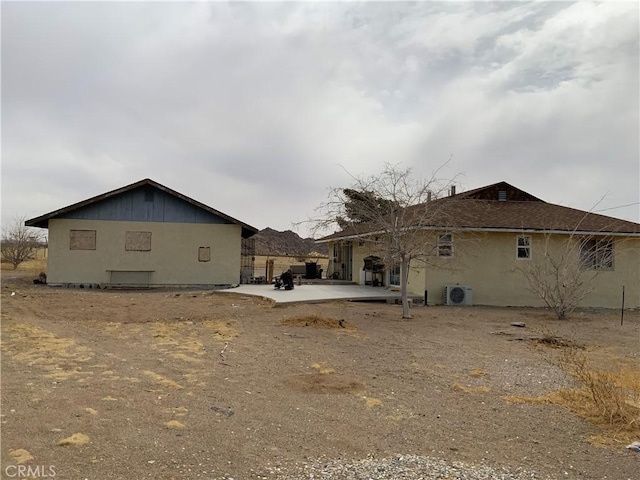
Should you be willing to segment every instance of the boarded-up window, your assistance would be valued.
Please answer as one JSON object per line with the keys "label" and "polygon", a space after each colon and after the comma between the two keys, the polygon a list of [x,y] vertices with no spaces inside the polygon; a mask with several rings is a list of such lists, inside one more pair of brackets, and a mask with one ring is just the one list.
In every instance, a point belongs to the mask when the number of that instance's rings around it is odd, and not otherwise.
{"label": "boarded-up window", "polygon": [[70,230],[70,250],[96,250],[96,230]]}
{"label": "boarded-up window", "polygon": [[210,247],[199,247],[198,252],[198,261],[201,262],[209,262],[211,258],[210,255]]}
{"label": "boarded-up window", "polygon": [[151,251],[151,232],[133,231],[126,231],[125,248],[126,251]]}

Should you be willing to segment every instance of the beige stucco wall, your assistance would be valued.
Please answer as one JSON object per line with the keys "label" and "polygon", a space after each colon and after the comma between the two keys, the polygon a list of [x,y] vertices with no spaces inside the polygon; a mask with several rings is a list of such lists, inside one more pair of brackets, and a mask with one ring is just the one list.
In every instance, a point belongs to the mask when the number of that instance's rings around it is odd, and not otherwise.
{"label": "beige stucco wall", "polygon": [[[470,234],[456,233],[454,237],[454,258],[437,260],[434,267],[428,268],[425,273],[425,284],[427,291],[434,292],[433,301],[442,302],[442,292],[445,285],[452,284],[468,285],[472,287],[474,304],[483,305],[526,306],[544,306],[543,301],[530,290],[527,280],[520,270],[526,270],[528,264],[543,261],[543,254],[546,250],[557,258],[560,252],[567,250],[567,235],[530,234],[532,242],[531,259],[516,259],[518,233],[498,233]],[[631,308],[640,307],[640,242],[636,239],[614,238],[614,250],[615,254],[614,269],[609,271],[582,271],[581,280],[592,280],[592,291],[581,303],[581,307],[617,308],[621,306],[622,286],[625,285],[626,307]],[[573,259],[575,269],[578,261],[578,248],[567,254]]]}
{"label": "beige stucco wall", "polygon": [[[237,225],[215,224],[196,224],[148,222],[129,222],[55,219],[49,221],[49,253],[47,273],[49,283],[109,283],[110,277],[108,270],[153,270],[150,281],[154,285],[196,285],[231,284],[240,282],[241,227]],[[71,229],[86,230],[96,230],[96,250],[70,250],[70,233]],[[151,251],[125,251],[125,235],[127,231],[139,231],[152,232]],[[198,262],[198,247],[211,247],[211,260],[207,262]]]}
{"label": "beige stucco wall", "polygon": [[[566,235],[547,236],[540,234],[531,234],[532,244],[532,256],[530,260],[517,259],[517,237],[521,234],[500,232],[482,233],[460,233],[454,233],[454,256],[450,258],[431,258],[426,268],[414,263],[410,272],[408,290],[411,295],[422,297],[427,289],[429,304],[441,304],[445,285],[467,285],[473,287],[473,302],[477,305],[516,306],[544,306],[544,302],[530,290],[526,278],[517,268],[540,260],[545,249],[556,254],[565,247]],[[625,307],[630,308],[640,308],[640,238],[615,237],[615,250],[614,269],[610,271],[598,271],[594,278],[592,291],[581,303],[582,307],[615,308],[621,307],[622,287],[625,286]],[[356,241],[354,245],[354,281],[360,283],[357,272],[362,266],[364,258],[372,253],[365,247],[360,247]],[[425,239],[432,246],[436,244],[436,232],[425,232]],[[587,271],[582,274],[584,279],[590,278],[595,272]],[[577,263],[577,250],[572,253]]]}

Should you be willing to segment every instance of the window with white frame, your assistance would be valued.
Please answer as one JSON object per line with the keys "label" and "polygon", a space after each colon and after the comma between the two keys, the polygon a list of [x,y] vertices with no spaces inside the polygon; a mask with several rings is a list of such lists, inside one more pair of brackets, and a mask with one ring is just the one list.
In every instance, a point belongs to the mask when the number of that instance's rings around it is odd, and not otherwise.
{"label": "window with white frame", "polygon": [[583,269],[590,270],[614,270],[614,243],[612,239],[608,238],[589,238],[582,241],[580,245],[580,262]]}
{"label": "window with white frame", "polygon": [[453,234],[440,234],[438,237],[438,257],[453,257]]}
{"label": "window with white frame", "polygon": [[531,259],[531,237],[522,235],[517,237],[517,259]]}

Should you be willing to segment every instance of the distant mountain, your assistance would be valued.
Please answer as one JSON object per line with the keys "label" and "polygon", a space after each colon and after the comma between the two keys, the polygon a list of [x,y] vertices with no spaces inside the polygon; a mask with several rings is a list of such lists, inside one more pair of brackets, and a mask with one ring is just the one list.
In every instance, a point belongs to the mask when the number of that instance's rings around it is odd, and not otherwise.
{"label": "distant mountain", "polygon": [[265,228],[250,238],[255,240],[256,255],[279,255],[302,256],[314,256],[312,254],[328,255],[328,248],[326,244],[316,244],[314,239],[310,238],[302,238],[294,232],[289,230],[282,232],[277,231],[270,228]]}

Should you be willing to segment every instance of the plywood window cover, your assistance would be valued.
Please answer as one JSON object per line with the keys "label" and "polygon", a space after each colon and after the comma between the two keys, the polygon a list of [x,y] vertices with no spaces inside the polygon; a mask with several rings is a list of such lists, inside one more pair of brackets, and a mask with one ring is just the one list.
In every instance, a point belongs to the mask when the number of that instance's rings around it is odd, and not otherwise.
{"label": "plywood window cover", "polygon": [[70,230],[70,250],[96,250],[96,230]]}
{"label": "plywood window cover", "polygon": [[199,247],[198,254],[198,261],[201,262],[209,262],[211,259],[210,251],[210,247]]}
{"label": "plywood window cover", "polygon": [[137,231],[126,231],[125,248],[126,251],[151,251],[151,232]]}

